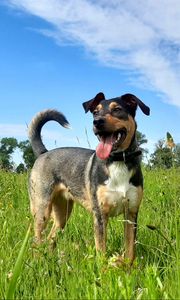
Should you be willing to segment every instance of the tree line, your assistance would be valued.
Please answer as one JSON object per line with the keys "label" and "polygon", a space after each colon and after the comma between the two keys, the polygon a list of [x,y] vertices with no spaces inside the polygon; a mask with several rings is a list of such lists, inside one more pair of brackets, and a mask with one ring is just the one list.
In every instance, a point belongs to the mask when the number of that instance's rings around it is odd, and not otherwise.
{"label": "tree line", "polygon": [[150,162],[149,162],[152,167],[167,168],[176,167],[180,167],[180,143],[175,144],[173,138],[169,132],[167,132],[166,137],[165,139],[160,139],[156,144],[154,153],[152,153],[150,158]]}
{"label": "tree line", "polygon": [[[0,169],[3,169],[9,171],[14,171],[18,173],[21,173],[26,171],[32,167],[35,161],[35,157],[30,143],[29,140],[22,141],[18,142],[16,138],[10,137],[5,137],[0,140]],[[22,156],[23,162],[16,166],[13,160],[12,156],[16,149],[19,149],[22,154]]]}
{"label": "tree line", "polygon": [[[1,139],[0,140],[0,168],[9,171],[14,171],[18,173],[22,173],[27,171],[27,170],[31,169],[35,161],[35,157],[29,140],[22,141],[18,142],[16,138],[12,137],[6,137]],[[154,152],[149,156],[148,153],[148,149],[144,148],[144,146],[148,141],[145,135],[141,132],[137,131],[136,139],[139,147],[142,151],[144,157],[148,157],[147,161],[147,165],[152,168],[163,168],[180,167],[180,144],[175,144],[173,138],[170,133],[167,133],[166,138],[160,140],[156,143]],[[12,157],[16,149],[19,149],[22,154],[23,161],[17,167],[15,164]]]}

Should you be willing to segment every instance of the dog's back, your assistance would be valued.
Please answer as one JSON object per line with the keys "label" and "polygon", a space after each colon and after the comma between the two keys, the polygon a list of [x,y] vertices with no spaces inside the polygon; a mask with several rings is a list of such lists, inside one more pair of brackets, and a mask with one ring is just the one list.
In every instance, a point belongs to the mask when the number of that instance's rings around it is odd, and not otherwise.
{"label": "dog's back", "polygon": [[43,186],[42,189],[48,193],[48,198],[57,184],[61,183],[68,187],[74,197],[78,197],[82,196],[83,189],[85,184],[86,167],[91,156],[93,155],[94,151],[89,149],[73,147],[63,148],[59,148],[51,150],[40,155],[35,162],[30,175],[30,193],[32,194],[34,189],[33,188],[39,180],[39,184]]}

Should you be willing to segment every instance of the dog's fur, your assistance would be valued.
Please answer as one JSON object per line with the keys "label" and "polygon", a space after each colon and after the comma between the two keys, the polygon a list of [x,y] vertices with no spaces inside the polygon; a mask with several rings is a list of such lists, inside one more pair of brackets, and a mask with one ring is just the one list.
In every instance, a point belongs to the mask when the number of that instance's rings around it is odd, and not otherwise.
{"label": "dog's fur", "polygon": [[30,196],[31,210],[35,220],[35,236],[38,242],[42,242],[42,232],[48,219],[52,214],[54,221],[53,226],[49,235],[49,239],[54,239],[58,229],[63,229],[71,213],[74,201],[79,203],[92,213],[94,222],[94,229],[96,249],[105,251],[106,245],[106,229],[108,218],[124,213],[125,223],[125,250],[124,257],[132,263],[135,256],[135,240],[137,224],[137,216],[143,193],[143,178],[140,166],[140,157],[141,152],[138,148],[136,140],[136,123],[134,119],[137,107],[138,105],[147,116],[150,112],[148,107],[134,95],[130,94],[126,94],[106,101],[103,93],[99,93],[92,99],[82,104],[86,112],[91,111],[94,117],[93,125],[93,129],[100,141],[96,151],[77,147],[65,147],[47,151],[40,136],[42,127],[47,121],[54,120],[67,128],[69,124],[63,114],[54,110],[48,110],[41,112],[35,116],[29,127],[29,136],[34,153],[38,157],[32,169],[29,180],[29,192]]}

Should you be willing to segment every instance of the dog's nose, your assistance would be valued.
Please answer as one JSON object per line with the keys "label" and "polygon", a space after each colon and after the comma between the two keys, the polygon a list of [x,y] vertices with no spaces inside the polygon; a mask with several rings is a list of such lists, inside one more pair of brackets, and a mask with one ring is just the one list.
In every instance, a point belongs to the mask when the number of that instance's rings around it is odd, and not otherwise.
{"label": "dog's nose", "polygon": [[102,118],[98,118],[100,119],[96,119],[93,121],[93,125],[97,128],[101,128],[105,123],[105,120]]}

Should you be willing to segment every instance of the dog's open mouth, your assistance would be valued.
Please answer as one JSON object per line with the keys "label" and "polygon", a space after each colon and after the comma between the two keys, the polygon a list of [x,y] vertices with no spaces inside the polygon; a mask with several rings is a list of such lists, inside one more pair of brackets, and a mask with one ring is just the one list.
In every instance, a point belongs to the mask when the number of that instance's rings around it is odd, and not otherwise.
{"label": "dog's open mouth", "polygon": [[96,134],[100,142],[97,147],[96,149],[96,153],[99,158],[103,160],[107,159],[110,155],[111,152],[117,150],[118,147],[122,144],[125,139],[127,135],[127,132],[125,128],[122,129],[114,133],[109,133],[99,132]]}

